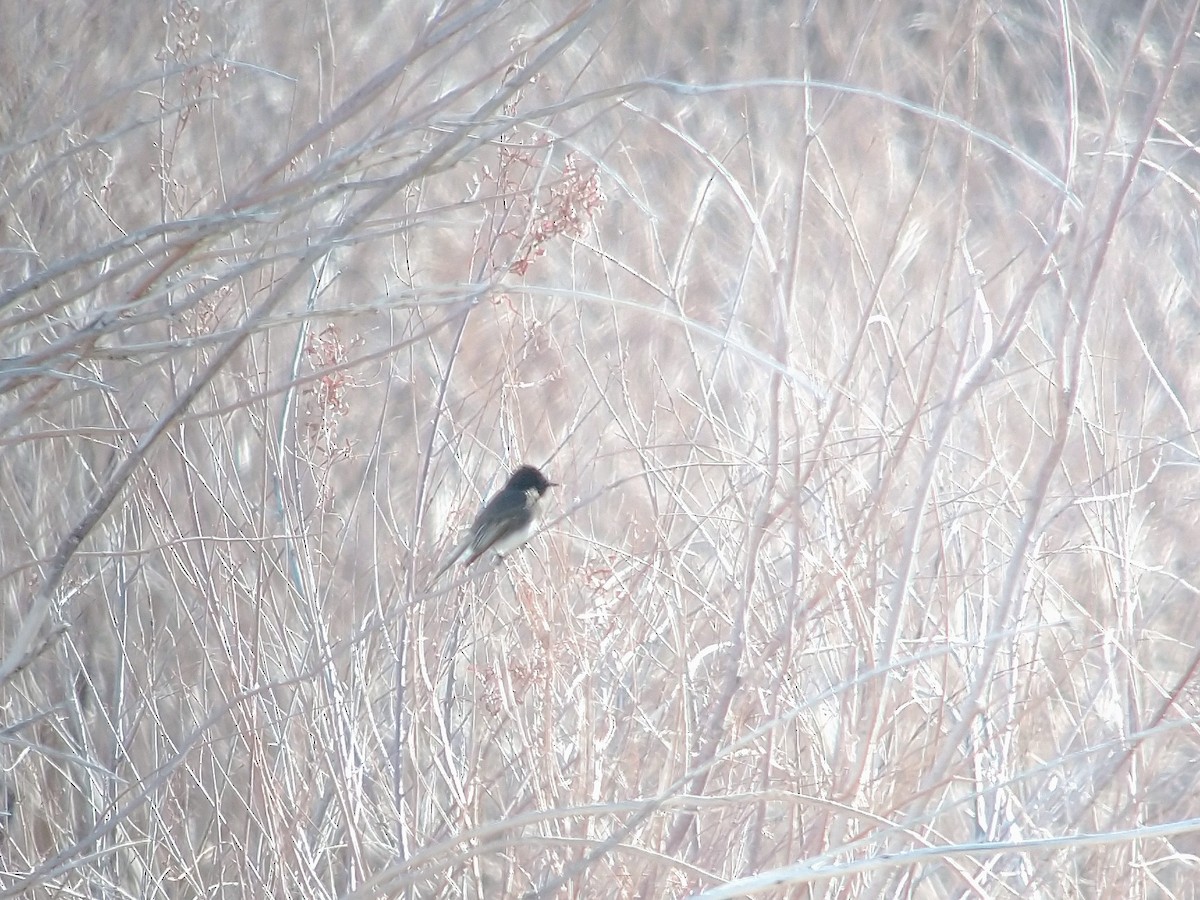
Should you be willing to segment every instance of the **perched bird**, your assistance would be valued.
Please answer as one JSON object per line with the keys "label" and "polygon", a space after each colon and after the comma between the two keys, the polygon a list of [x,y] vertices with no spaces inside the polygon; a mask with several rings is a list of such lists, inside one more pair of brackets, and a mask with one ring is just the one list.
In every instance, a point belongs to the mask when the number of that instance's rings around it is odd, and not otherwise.
{"label": "perched bird", "polygon": [[476,518],[469,531],[456,547],[434,576],[435,581],[453,565],[461,561],[464,566],[469,565],[490,549],[501,557],[524,544],[538,528],[543,497],[551,486],[556,486],[536,467],[523,465],[512,473],[504,487],[489,501]]}

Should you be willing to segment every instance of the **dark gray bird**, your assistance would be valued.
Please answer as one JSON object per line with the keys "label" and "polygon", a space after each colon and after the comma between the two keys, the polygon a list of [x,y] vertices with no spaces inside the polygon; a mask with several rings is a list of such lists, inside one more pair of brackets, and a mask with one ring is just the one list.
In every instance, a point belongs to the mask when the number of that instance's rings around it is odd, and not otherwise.
{"label": "dark gray bird", "polygon": [[490,549],[500,558],[527,542],[537,529],[540,521],[542,501],[549,488],[558,484],[548,480],[538,468],[524,464],[512,473],[506,484],[482,509],[466,535],[455,548],[433,577],[435,581],[456,563],[461,562],[463,566],[469,565]]}

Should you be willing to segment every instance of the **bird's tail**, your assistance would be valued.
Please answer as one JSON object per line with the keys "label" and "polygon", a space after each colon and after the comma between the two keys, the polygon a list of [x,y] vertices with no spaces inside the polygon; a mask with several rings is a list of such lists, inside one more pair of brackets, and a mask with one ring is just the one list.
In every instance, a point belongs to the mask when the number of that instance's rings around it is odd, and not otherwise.
{"label": "bird's tail", "polygon": [[454,548],[435,573],[431,582],[436,582],[456,563],[461,559],[467,548],[468,540],[464,539]]}

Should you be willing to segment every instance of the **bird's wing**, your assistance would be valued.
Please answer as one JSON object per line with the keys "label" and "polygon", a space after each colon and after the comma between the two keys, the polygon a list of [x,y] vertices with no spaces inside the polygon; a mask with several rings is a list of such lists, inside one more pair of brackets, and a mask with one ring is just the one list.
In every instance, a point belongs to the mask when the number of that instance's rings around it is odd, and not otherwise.
{"label": "bird's wing", "polygon": [[477,516],[469,531],[451,552],[433,577],[434,582],[456,563],[462,560],[465,566],[475,561],[495,543],[508,530],[524,527],[529,523],[536,497],[527,492],[502,491],[491,500]]}
{"label": "bird's wing", "polygon": [[463,564],[468,566],[494,545],[499,538],[512,531],[526,527],[530,522],[536,497],[529,492],[503,491],[491,500],[479,515],[468,539],[471,543],[468,555]]}

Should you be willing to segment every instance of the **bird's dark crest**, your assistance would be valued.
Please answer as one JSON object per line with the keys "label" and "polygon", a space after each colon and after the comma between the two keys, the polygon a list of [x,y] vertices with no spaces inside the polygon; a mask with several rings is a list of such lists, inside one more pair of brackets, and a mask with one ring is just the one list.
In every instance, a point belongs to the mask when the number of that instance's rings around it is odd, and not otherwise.
{"label": "bird's dark crest", "polygon": [[532,489],[538,490],[539,494],[543,493],[555,483],[549,481],[538,468],[528,465],[523,465],[514,471],[507,482],[506,488],[524,491]]}

